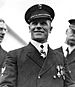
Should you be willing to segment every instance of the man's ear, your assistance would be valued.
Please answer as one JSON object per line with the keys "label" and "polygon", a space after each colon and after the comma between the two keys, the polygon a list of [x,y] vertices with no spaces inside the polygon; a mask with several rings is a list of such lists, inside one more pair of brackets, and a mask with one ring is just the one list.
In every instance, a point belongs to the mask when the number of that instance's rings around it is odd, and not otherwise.
{"label": "man's ear", "polygon": [[67,28],[66,33],[67,35],[68,30]]}
{"label": "man's ear", "polygon": [[29,26],[29,32],[31,32],[30,25]]}
{"label": "man's ear", "polygon": [[51,32],[53,27],[51,25],[50,32]]}
{"label": "man's ear", "polygon": [[53,27],[51,27],[49,31],[50,34],[51,32]]}

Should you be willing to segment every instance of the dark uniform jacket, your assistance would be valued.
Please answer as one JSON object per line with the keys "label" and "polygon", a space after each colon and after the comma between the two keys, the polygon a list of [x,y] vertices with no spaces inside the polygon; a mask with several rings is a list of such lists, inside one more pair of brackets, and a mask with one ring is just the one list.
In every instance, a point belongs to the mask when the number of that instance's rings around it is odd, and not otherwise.
{"label": "dark uniform jacket", "polygon": [[[72,54],[70,54],[66,57],[68,62],[69,70],[71,74],[72,80],[74,80],[75,82],[75,49],[70,53]],[[57,49],[56,50],[62,53],[64,57],[63,48],[61,47]]]}
{"label": "dark uniform jacket", "polygon": [[1,75],[1,70],[3,66],[3,63],[6,57],[7,53],[0,45],[0,73]]}
{"label": "dark uniform jacket", "polygon": [[[48,54],[46,58],[46,59],[41,58],[40,54],[36,48],[30,43],[28,43],[30,44],[25,47],[12,51],[8,53],[8,58],[6,59],[5,66],[6,68],[4,72],[2,78],[3,76],[3,79],[1,83],[0,82],[0,87],[67,87],[67,85],[69,85],[72,84],[71,80],[69,81],[68,82],[69,78],[68,79],[67,81],[65,79],[65,82],[64,82],[64,81],[62,77],[58,78],[58,77],[55,78],[56,74],[57,75],[57,71],[56,67],[59,65],[64,66],[64,64],[62,56],[58,53],[54,52],[49,46],[48,50]],[[66,86],[64,86],[64,83],[65,83],[67,82],[67,84]],[[68,86],[71,87],[75,87],[75,86]]]}

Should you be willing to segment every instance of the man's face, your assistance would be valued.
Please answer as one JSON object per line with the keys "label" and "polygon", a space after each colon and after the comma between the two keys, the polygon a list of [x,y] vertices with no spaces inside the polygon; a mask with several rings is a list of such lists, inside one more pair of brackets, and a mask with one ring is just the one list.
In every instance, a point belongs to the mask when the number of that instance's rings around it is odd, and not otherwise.
{"label": "man's face", "polygon": [[75,30],[70,28],[68,30],[67,28],[66,35],[67,35],[66,40],[68,45],[74,46],[75,44]]}
{"label": "man's face", "polygon": [[43,43],[47,41],[49,33],[50,33],[51,25],[51,21],[46,19],[36,19],[34,20],[30,23],[30,24],[29,28],[31,33],[31,37],[32,39],[41,43]]}
{"label": "man's face", "polygon": [[3,39],[6,32],[6,29],[4,28],[5,24],[6,23],[0,22],[0,43],[1,43]]}

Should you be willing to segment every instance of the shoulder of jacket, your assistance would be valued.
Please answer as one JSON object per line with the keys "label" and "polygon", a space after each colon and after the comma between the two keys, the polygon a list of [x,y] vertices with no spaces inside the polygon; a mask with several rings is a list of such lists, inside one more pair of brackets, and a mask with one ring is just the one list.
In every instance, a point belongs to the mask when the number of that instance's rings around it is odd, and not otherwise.
{"label": "shoulder of jacket", "polygon": [[8,55],[12,55],[15,56],[20,55],[23,51],[24,50],[26,49],[26,46],[16,49],[12,50],[8,52]]}

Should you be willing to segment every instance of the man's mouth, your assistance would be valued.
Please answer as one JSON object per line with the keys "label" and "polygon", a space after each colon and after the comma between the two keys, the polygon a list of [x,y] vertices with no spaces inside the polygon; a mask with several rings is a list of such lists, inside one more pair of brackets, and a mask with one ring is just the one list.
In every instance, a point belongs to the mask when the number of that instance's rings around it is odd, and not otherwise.
{"label": "man's mouth", "polygon": [[2,34],[0,34],[0,38],[3,38],[5,36]]}
{"label": "man's mouth", "polygon": [[75,39],[70,39],[70,41],[74,41],[75,43]]}
{"label": "man's mouth", "polygon": [[44,33],[44,31],[33,31],[36,33]]}

